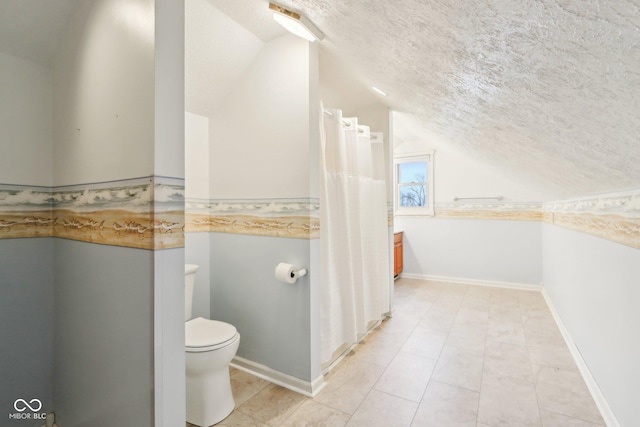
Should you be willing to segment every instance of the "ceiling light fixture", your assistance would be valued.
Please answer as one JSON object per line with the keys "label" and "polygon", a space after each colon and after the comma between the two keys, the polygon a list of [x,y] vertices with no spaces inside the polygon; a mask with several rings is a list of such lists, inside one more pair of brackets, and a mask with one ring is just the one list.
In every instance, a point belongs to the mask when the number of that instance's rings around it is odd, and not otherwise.
{"label": "ceiling light fixture", "polygon": [[371,86],[372,90],[381,95],[386,97],[388,94],[380,89],[374,86]]}
{"label": "ceiling light fixture", "polygon": [[279,5],[269,2],[269,8],[274,11],[273,14],[274,20],[290,32],[311,42],[318,40],[322,40],[324,37],[323,33],[316,27],[304,16],[296,12],[291,11]]}

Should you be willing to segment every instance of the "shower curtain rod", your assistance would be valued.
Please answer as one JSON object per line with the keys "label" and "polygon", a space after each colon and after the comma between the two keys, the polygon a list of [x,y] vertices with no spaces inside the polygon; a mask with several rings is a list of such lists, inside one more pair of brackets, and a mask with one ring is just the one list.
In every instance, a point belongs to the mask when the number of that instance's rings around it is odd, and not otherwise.
{"label": "shower curtain rod", "polygon": [[[342,120],[342,124],[347,127],[350,127],[351,125],[350,121]],[[334,114],[331,112],[325,109],[323,109],[323,112],[333,117],[334,117]],[[358,133],[364,133],[364,131],[360,129],[358,129]]]}

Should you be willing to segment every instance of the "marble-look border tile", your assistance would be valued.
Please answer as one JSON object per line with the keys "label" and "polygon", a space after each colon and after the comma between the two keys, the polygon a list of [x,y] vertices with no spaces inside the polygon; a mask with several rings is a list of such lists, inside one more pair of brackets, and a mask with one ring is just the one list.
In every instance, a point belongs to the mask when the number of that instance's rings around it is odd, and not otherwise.
{"label": "marble-look border tile", "polygon": [[489,210],[469,211],[447,210],[436,210],[435,218],[449,218],[472,219],[508,220],[531,221],[538,221],[542,220],[542,212],[538,211],[503,211],[499,210],[493,211]]}
{"label": "marble-look border tile", "polygon": [[506,220],[534,221],[538,221],[542,220],[542,204],[538,203],[439,203],[435,203],[435,218],[483,219]]}
{"label": "marble-look border tile", "polygon": [[43,187],[0,185],[0,238],[55,237],[101,244],[147,249],[164,249],[184,246],[184,179],[157,177],[144,177],[124,180],[54,187]]}
{"label": "marble-look border tile", "polygon": [[55,237],[101,244],[148,249],[153,249],[152,203],[153,177],[141,178],[92,184],[83,184],[53,188],[53,208],[52,215],[55,219],[53,229]]}
{"label": "marble-look border tile", "polygon": [[0,238],[45,237],[53,236],[53,226],[56,220],[52,217],[53,197],[51,187],[28,186],[0,184]]}
{"label": "marble-look border tile", "polygon": [[631,218],[640,218],[640,189],[634,189],[620,192],[608,193],[553,202],[548,202],[543,204],[545,212],[584,213],[590,213],[604,215],[616,215]]}
{"label": "marble-look border tile", "polygon": [[302,198],[298,199],[259,199],[237,200],[201,199],[186,199],[186,232],[215,232],[264,236],[310,239],[318,238],[320,229],[319,208],[319,200],[312,198]]}
{"label": "marble-look border tile", "polygon": [[435,216],[423,218],[428,219],[433,218],[440,219],[452,218],[459,219],[519,220],[523,221],[541,221],[600,237],[612,241],[636,248],[640,248],[640,189],[616,193],[609,193],[600,195],[546,203],[435,203]]}
{"label": "marble-look border tile", "polygon": [[154,241],[153,248],[156,250],[170,248],[184,247],[185,243],[184,233],[185,229],[185,179],[156,176],[153,183],[153,226],[154,230],[153,235]]}
{"label": "marble-look border tile", "polygon": [[622,192],[606,194],[557,202],[545,203],[543,207],[543,220],[548,223],[600,237],[629,246],[640,249],[640,189]]}
{"label": "marble-look border tile", "polygon": [[545,222],[593,235],[628,246],[640,249],[640,218],[636,219],[632,219],[611,215],[605,215],[561,213],[553,213],[552,217],[545,216]]}

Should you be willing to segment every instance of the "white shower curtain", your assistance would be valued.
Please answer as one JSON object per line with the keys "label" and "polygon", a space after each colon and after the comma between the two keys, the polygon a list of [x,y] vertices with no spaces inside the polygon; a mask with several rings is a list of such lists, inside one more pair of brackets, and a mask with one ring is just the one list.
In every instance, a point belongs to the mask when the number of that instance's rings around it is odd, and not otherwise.
{"label": "white shower curtain", "polygon": [[329,362],[340,347],[355,343],[364,336],[371,322],[382,319],[384,313],[389,312],[389,269],[386,192],[383,143],[371,143],[368,126],[358,126],[357,118],[343,118],[340,110],[320,110],[325,112],[321,120],[321,262],[324,279],[321,294],[321,359],[323,363]]}

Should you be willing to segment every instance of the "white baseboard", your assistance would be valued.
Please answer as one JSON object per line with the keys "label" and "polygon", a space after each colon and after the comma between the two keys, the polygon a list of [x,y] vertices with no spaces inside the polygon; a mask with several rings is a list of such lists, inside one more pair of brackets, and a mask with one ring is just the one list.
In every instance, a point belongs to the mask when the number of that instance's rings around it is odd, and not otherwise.
{"label": "white baseboard", "polygon": [[474,279],[455,277],[442,276],[413,274],[401,273],[400,277],[405,278],[427,280],[454,283],[472,285],[504,288],[511,289],[534,291],[542,291],[542,285],[529,284],[510,282],[493,281]]}
{"label": "white baseboard", "polygon": [[543,287],[542,294],[565,341],[582,376],[605,422],[607,427],[620,427],[619,423],[596,381],[590,371],[577,346],[565,326],[555,308],[546,290]]}
{"label": "white baseboard", "polygon": [[314,397],[325,387],[326,383],[322,374],[312,381],[305,381],[300,379],[273,369],[261,364],[236,356],[229,365],[233,367],[293,391],[309,397]]}

